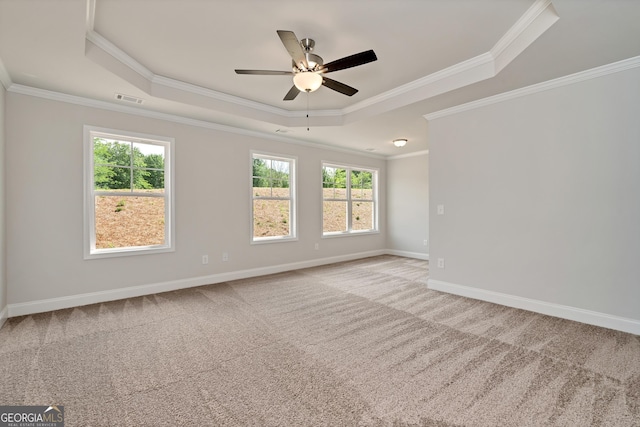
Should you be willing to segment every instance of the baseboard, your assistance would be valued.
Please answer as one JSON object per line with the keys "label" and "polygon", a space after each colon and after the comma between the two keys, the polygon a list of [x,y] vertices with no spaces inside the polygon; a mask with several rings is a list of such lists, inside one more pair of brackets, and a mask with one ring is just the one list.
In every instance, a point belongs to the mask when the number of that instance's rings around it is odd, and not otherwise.
{"label": "baseboard", "polygon": [[[21,303],[9,304],[8,309],[8,317],[12,317],[39,313],[68,308],[123,299],[182,289],[211,284],[254,277],[329,264],[387,254],[385,249],[365,252],[278,265],[223,273],[178,280],[138,286],[95,292]],[[7,312],[6,307],[3,313]]]}
{"label": "baseboard", "polygon": [[427,283],[428,288],[448,293],[525,310],[593,325],[638,335],[640,335],[640,320],[625,318],[588,310],[552,303],[506,294],[440,281],[429,279]]}
{"label": "baseboard", "polygon": [[417,259],[424,260],[429,260],[429,254],[414,252],[403,251],[397,250],[388,250],[387,249],[386,254],[399,256]]}
{"label": "baseboard", "polygon": [[8,315],[9,311],[8,306],[5,306],[0,313],[0,330],[8,318]]}

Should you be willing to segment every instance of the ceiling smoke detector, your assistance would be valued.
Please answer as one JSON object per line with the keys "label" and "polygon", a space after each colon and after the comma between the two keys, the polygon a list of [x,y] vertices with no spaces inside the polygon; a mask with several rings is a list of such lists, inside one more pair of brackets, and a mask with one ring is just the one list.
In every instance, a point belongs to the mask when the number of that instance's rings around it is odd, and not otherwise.
{"label": "ceiling smoke detector", "polygon": [[136,104],[140,105],[143,104],[144,100],[143,99],[132,96],[116,93],[115,95],[115,99],[122,101]]}

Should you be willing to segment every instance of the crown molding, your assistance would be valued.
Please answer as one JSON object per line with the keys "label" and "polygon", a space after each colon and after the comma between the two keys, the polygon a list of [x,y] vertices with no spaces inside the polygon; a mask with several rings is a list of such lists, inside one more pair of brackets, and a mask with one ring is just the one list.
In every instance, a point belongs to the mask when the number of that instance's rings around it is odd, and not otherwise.
{"label": "crown molding", "polygon": [[495,73],[497,74],[539,37],[551,27],[559,18],[557,13],[550,0],[536,0],[532,5],[501,38],[493,47],[490,52],[494,59],[495,65]]}
{"label": "crown molding", "polygon": [[9,74],[5,67],[3,62],[1,58],[0,59],[0,82],[4,88],[8,90],[12,85],[13,83]]}
{"label": "crown molding", "polygon": [[95,19],[95,1],[97,0],[86,0],[86,28],[87,32],[92,31],[93,31],[94,27]]}
{"label": "crown molding", "polygon": [[180,124],[208,129],[257,138],[304,146],[324,150],[355,154],[360,156],[385,160],[387,156],[360,151],[328,144],[316,143],[279,135],[245,129],[203,120],[195,119],[177,115],[148,110],[143,108],[124,105],[72,95],[17,84],[13,84],[6,90],[13,93],[30,96],[87,107],[133,115]]}
{"label": "crown molding", "polygon": [[422,151],[417,151],[415,152],[397,155],[388,156],[386,160],[392,160],[421,156],[425,156],[429,154],[429,150],[420,150]]}
{"label": "crown molding", "polygon": [[150,80],[152,85],[159,85],[174,89],[183,91],[210,98],[220,101],[234,104],[286,117],[293,117],[292,112],[287,110],[239,97],[231,95],[182,81],[154,74]]}
{"label": "crown molding", "polygon": [[434,86],[449,78],[464,73],[472,73],[479,68],[487,64],[492,63],[494,57],[488,52],[470,59],[418,79],[378,95],[366,99],[344,109],[343,110],[346,115],[380,103],[389,100],[397,98],[403,95],[423,88],[429,86]]}
{"label": "crown molding", "polygon": [[428,121],[448,116],[494,104],[540,92],[561,87],[604,76],[631,69],[640,67],[640,56],[637,56],[623,60],[576,73],[533,85],[492,96],[435,112],[427,114],[423,116]]}
{"label": "crown molding", "polygon": [[105,52],[146,79],[150,81],[155,77],[155,74],[150,70],[132,57],[123,51],[110,41],[95,31],[93,30],[88,30],[86,34],[86,39],[97,47],[98,47]]}

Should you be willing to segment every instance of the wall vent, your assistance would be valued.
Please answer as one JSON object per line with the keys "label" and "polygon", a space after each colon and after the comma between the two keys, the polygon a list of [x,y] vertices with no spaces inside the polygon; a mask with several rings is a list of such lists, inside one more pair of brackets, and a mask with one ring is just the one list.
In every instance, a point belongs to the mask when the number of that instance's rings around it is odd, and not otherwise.
{"label": "wall vent", "polygon": [[122,101],[138,104],[143,104],[144,100],[143,99],[127,95],[116,93],[115,96],[116,99]]}

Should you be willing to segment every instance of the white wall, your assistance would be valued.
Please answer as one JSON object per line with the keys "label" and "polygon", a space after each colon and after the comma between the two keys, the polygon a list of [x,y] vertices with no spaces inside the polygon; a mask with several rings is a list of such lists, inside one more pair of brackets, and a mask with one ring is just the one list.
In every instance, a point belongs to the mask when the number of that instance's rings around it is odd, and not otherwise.
{"label": "white wall", "polygon": [[0,328],[7,317],[7,286],[6,263],[5,202],[5,182],[6,178],[5,147],[5,102],[6,92],[4,86],[0,83]]}
{"label": "white wall", "polygon": [[[429,254],[428,245],[429,234],[428,227],[429,188],[428,175],[428,156],[427,151],[415,156],[392,158],[387,161],[387,246],[393,253],[427,259]],[[427,239],[427,246],[423,241]]]}
{"label": "white wall", "polygon": [[[434,119],[429,122],[430,152],[430,183],[431,287],[469,293],[484,298],[511,296],[511,303],[521,302],[542,310],[546,307],[574,315],[586,310],[586,315],[604,322],[611,317],[618,326],[627,321],[628,330],[640,331],[640,68],[635,68]],[[445,269],[434,268],[438,258],[445,258]],[[445,215],[435,215],[438,204],[445,206]]]}
{"label": "white wall", "polygon": [[[8,92],[7,97],[6,155],[7,159],[7,227],[8,297],[11,314],[53,308],[56,304],[25,306],[33,302],[55,299],[63,306],[88,300],[64,300],[65,298],[93,292],[109,292],[130,287],[177,281],[183,285],[200,283],[190,279],[243,271],[264,271],[270,267],[385,250],[386,232],[370,235],[322,239],[320,167],[323,160],[373,167],[380,169],[380,224],[386,224],[386,163],[384,159],[259,138],[86,107]],[[92,260],[83,260],[83,156],[82,129],[85,124],[175,138],[176,251],[172,253]],[[298,157],[298,198],[299,240],[294,242],[250,245],[250,149]],[[209,254],[210,264],[201,265],[202,254]],[[229,252],[229,262],[222,262],[223,251]],[[320,244],[320,250],[313,250],[316,242]]]}

